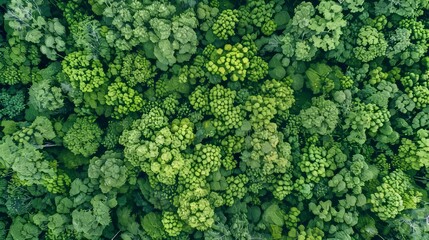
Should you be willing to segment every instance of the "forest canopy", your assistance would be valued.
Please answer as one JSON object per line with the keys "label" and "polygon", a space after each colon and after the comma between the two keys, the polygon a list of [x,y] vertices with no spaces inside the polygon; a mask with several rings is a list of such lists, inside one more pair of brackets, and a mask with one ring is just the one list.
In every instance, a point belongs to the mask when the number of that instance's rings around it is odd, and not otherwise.
{"label": "forest canopy", "polygon": [[392,239],[415,240],[429,239],[429,0],[229,0],[0,0],[0,240],[78,240],[82,239],[171,240],[294,240],[388,240]]}

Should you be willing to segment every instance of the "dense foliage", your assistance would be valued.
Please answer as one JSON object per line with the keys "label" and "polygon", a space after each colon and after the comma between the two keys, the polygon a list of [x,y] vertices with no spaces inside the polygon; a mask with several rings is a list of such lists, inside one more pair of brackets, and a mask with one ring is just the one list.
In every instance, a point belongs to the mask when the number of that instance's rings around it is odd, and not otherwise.
{"label": "dense foliage", "polygon": [[53,240],[104,239],[142,240],[147,239],[191,239],[224,240],[243,239],[304,240],[429,239],[429,0],[316,0],[312,1],[272,0],[67,0],[0,0],[0,207],[0,239],[12,240],[41,239]]}

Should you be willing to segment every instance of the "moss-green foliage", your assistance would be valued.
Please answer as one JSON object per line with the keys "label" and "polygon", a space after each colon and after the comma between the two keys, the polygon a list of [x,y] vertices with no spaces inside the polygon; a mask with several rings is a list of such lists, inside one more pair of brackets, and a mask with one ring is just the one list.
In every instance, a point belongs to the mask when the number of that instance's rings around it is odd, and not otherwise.
{"label": "moss-green foliage", "polygon": [[317,133],[323,135],[330,134],[335,128],[338,122],[339,115],[339,111],[335,103],[329,100],[326,100],[322,98],[312,98],[312,106],[309,108],[301,110],[300,115],[299,114],[303,127],[307,129],[310,134],[314,134]]}
{"label": "moss-green foliage", "polygon": [[71,127],[67,132],[64,137],[64,146],[68,149],[75,154],[80,154],[86,157],[94,154],[97,150],[100,145],[101,141],[101,136],[103,132],[96,123],[94,118],[86,117],[80,117],[82,118],[77,118]]}
{"label": "moss-green foliage", "polygon": [[191,56],[195,53],[198,42],[196,31],[198,23],[194,10],[190,8],[189,10],[179,12],[173,4],[166,2],[157,1],[149,2],[134,2],[132,5],[125,2],[114,2],[107,4],[103,1],[97,0],[91,3],[96,13],[104,16],[111,26],[110,28],[103,26],[101,30],[101,35],[103,36],[110,47],[115,48],[119,51],[129,51],[138,46],[140,47],[144,46],[145,53],[148,57],[157,59],[156,65],[160,68],[165,70],[177,62],[183,62],[189,60]]}
{"label": "moss-green foliage", "polygon": [[32,0],[0,0],[0,239],[95,240],[115,239],[132,240],[192,239],[221,240],[245,239],[300,240],[429,239],[428,217],[429,157],[429,4],[428,0],[342,0],[296,1],[274,0],[142,0],[80,0],[58,1]]}
{"label": "moss-green foliage", "polygon": [[45,144],[49,141],[53,140],[56,136],[53,126],[52,122],[46,117],[42,116],[37,116],[32,123],[28,126],[23,126],[20,130],[13,132],[12,136],[14,141],[21,143],[28,142],[37,146],[43,148]]}
{"label": "moss-green foliage", "polygon": [[113,118],[119,118],[126,115],[131,112],[135,112],[140,110],[143,106],[143,100],[137,91],[130,87],[128,87],[126,83],[122,82],[120,78],[117,78],[116,81],[109,86],[106,97],[106,104],[114,107]]}
{"label": "moss-green foliage", "polygon": [[37,82],[33,83],[29,91],[29,104],[33,107],[40,112],[47,112],[56,110],[64,106],[64,96],[60,87],[52,86],[52,81],[48,80],[44,80]]}
{"label": "moss-green foliage", "polygon": [[91,56],[88,55],[81,51],[78,51],[73,53],[68,54],[66,58],[62,62],[63,72],[67,75],[72,86],[79,89],[83,92],[92,92],[101,85],[106,82],[107,78],[100,61],[95,59],[91,59]]}
{"label": "moss-green foliage", "polygon": [[97,181],[100,183],[100,188],[103,193],[107,193],[113,188],[118,188],[125,184],[128,176],[128,170],[124,163],[122,154],[109,151],[106,151],[104,155],[100,158],[96,157],[92,158],[88,167],[88,177]]}
{"label": "moss-green foliage", "polygon": [[357,42],[357,47],[354,48],[354,53],[356,54],[356,58],[364,62],[368,62],[376,58],[384,55],[387,48],[387,43],[384,37],[383,33],[379,32],[376,28],[369,26],[363,26],[359,31]]}
{"label": "moss-green foliage", "polygon": [[217,18],[212,27],[213,33],[219,38],[225,40],[234,35],[235,35],[235,29],[236,25],[239,20],[239,14],[238,10],[234,10],[228,9],[223,11],[222,11]]}
{"label": "moss-green foliage", "polygon": [[373,205],[371,209],[374,212],[383,220],[393,218],[397,215],[404,210],[409,208],[414,209],[421,200],[422,194],[413,189],[411,181],[409,177],[399,170],[391,173],[388,176],[384,177],[381,185],[377,187],[375,192],[371,194],[370,203]]}
{"label": "moss-green foliage", "polygon": [[247,70],[250,66],[250,56],[249,49],[241,44],[233,45],[228,44],[221,48],[220,48],[213,52],[210,57],[210,61],[206,64],[207,70],[212,73],[218,75],[224,80],[230,79],[232,81],[244,81],[246,76]]}
{"label": "moss-green foliage", "polygon": [[216,6],[211,5],[206,2],[208,1],[202,1],[197,4],[196,15],[197,17],[200,21],[200,26],[199,28],[203,31],[208,31],[214,23],[215,19],[215,18],[219,13],[219,8]]}
{"label": "moss-green foliage", "polygon": [[128,86],[133,87],[139,84],[149,84],[153,77],[155,73],[154,66],[152,66],[149,60],[145,58],[142,52],[135,54],[128,54],[122,57],[118,57],[114,60],[112,64],[109,65],[109,73],[112,77],[116,77],[120,76],[125,80]]}

